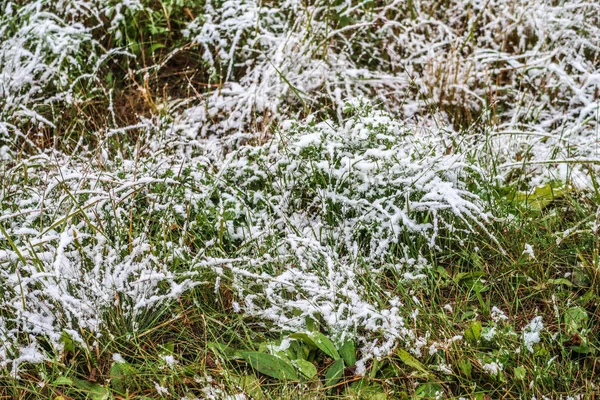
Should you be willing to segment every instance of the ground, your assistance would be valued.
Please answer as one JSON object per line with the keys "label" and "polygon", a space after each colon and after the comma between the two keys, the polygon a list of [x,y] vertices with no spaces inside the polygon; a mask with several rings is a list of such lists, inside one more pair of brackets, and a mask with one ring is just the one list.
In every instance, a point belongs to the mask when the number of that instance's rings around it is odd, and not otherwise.
{"label": "ground", "polygon": [[7,1],[0,4],[0,390],[2,398],[76,399],[461,398],[593,399],[598,394],[600,226],[600,5],[582,0],[396,1],[117,0]]}

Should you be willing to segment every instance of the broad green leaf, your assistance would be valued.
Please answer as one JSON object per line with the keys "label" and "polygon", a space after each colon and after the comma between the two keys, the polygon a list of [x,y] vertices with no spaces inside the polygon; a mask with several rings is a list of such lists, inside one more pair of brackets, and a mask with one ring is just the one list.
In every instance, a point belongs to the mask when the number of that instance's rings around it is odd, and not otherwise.
{"label": "broad green leaf", "polygon": [[61,335],[61,341],[63,344],[63,351],[66,352],[75,352],[75,346],[73,341],[69,334],[67,332],[63,331]]}
{"label": "broad green leaf", "polygon": [[585,272],[579,268],[575,268],[571,276],[573,284],[578,287],[586,287],[590,285],[590,282],[589,278]]}
{"label": "broad green leaf", "polygon": [[464,333],[464,339],[473,344],[477,343],[481,337],[482,327],[482,325],[480,321],[473,321]]}
{"label": "broad green leaf", "polygon": [[563,319],[565,326],[565,330],[568,335],[573,335],[579,332],[583,329],[587,327],[589,317],[586,310],[581,307],[571,307],[564,312]]}
{"label": "broad green leaf", "polygon": [[554,188],[550,183],[545,185],[536,187],[533,193],[521,192],[515,193],[512,200],[524,205],[528,205],[532,208],[538,210],[542,210],[554,200],[563,196],[568,192],[568,188],[562,187]]}
{"label": "broad green leaf", "polygon": [[318,329],[318,325],[316,321],[311,317],[310,316],[306,316],[305,320],[306,326],[308,331],[317,331]]}
{"label": "broad green leaf", "polygon": [[570,349],[577,353],[582,354],[588,354],[592,351],[591,350],[589,346],[587,338],[583,337],[581,339],[581,343],[577,345],[573,346],[570,347]]}
{"label": "broad green leaf", "polygon": [[245,361],[253,368],[262,373],[271,377],[281,380],[298,380],[298,376],[292,364],[289,362],[273,355],[259,352],[240,352],[240,354]]}
{"label": "broad green leaf", "polygon": [[344,368],[345,368],[343,359],[339,358],[330,365],[327,370],[325,377],[325,386],[328,387],[334,386],[342,377],[344,373]]}
{"label": "broad green leaf", "polygon": [[291,360],[296,360],[301,359],[306,360],[310,352],[308,345],[301,341],[294,340],[291,341],[289,347],[285,351],[287,357]]}
{"label": "broad green leaf", "polygon": [[121,363],[113,362],[110,369],[110,384],[112,388],[116,391],[120,393],[124,393],[125,389],[124,388],[123,381],[125,374],[121,366]]}
{"label": "broad green leaf", "polygon": [[153,53],[157,50],[165,47],[165,45],[161,43],[153,43],[155,44],[151,45],[149,49],[147,50],[148,54],[152,54]]}
{"label": "broad green leaf", "polygon": [[438,276],[444,279],[448,279],[450,276],[447,270],[444,268],[440,266],[435,269],[435,270]]}
{"label": "broad green leaf", "polygon": [[340,356],[332,341],[326,336],[319,332],[312,332],[308,333],[295,333],[289,336],[297,340],[301,340],[313,346],[318,348],[330,357],[336,360],[340,358]]}
{"label": "broad green leaf", "polygon": [[110,369],[110,381],[111,387],[115,390],[120,393],[125,393],[125,388],[124,383],[125,379],[133,375],[138,374],[134,367],[129,364],[125,362],[113,362]]}
{"label": "broad green leaf", "polygon": [[310,362],[303,359],[298,359],[292,361],[301,373],[302,375],[308,379],[310,379],[317,375],[317,369],[314,364]]}
{"label": "broad green leaf", "polygon": [[82,391],[87,393],[87,398],[94,400],[104,400],[109,398],[109,393],[107,389],[103,386],[80,379],[76,378],[72,378],[73,386]]}
{"label": "broad green leaf", "polygon": [[425,383],[420,385],[419,385],[415,391],[415,397],[419,399],[434,399],[439,398],[444,395],[444,391],[441,385],[437,383]]}
{"label": "broad green leaf", "polygon": [[472,368],[472,364],[469,359],[465,358],[461,358],[458,362],[458,366],[459,368],[467,378],[471,378]]}
{"label": "broad green leaf", "polygon": [[526,370],[523,366],[519,366],[514,369],[514,374],[516,379],[520,380],[524,380],[526,377]]}
{"label": "broad green leaf", "polygon": [[398,349],[397,353],[400,359],[407,365],[413,368],[426,375],[430,375],[431,374],[424,365],[404,349]]}
{"label": "broad green leaf", "polygon": [[350,338],[346,338],[340,347],[339,352],[340,356],[344,359],[345,364],[349,367],[355,365],[356,361],[356,354],[354,341]]}
{"label": "broad green leaf", "polygon": [[481,277],[484,276],[484,272],[480,271],[473,271],[471,272],[461,272],[454,275],[452,279],[457,284],[463,281],[476,279]]}

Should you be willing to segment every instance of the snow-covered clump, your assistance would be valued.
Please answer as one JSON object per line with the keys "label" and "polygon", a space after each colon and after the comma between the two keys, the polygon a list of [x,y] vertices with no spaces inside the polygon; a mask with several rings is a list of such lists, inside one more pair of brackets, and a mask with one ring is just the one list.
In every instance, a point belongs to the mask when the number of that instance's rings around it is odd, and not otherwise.
{"label": "snow-covered clump", "polygon": [[[262,146],[246,147],[228,155],[220,176],[220,214],[226,219],[221,223],[231,239],[245,249],[251,249],[255,261],[243,260],[224,269],[223,277],[231,275],[244,301],[241,307],[247,313],[271,320],[283,330],[305,330],[307,319],[321,321],[332,335],[360,335],[366,357],[386,355],[400,340],[413,347],[416,336],[405,324],[403,316],[410,315],[410,310],[403,310],[398,299],[387,294],[374,275],[393,270],[408,280],[419,275],[429,264],[421,255],[421,249],[439,250],[437,238],[441,231],[450,232],[457,242],[475,230],[486,232],[484,224],[489,218],[477,197],[466,189],[465,177],[470,168],[465,157],[447,152],[449,136],[445,132],[423,129],[394,119],[363,104],[351,112],[355,113],[341,126],[330,120],[322,123],[292,123],[270,142]],[[371,337],[381,337],[376,346]]]}

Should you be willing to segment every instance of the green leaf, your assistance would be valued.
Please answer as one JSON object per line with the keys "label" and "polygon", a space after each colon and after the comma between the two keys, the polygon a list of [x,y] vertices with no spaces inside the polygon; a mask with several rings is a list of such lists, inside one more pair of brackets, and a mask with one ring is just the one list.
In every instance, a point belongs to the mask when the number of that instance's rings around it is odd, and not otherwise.
{"label": "green leaf", "polygon": [[63,385],[72,387],[77,389],[83,392],[87,393],[87,398],[94,400],[105,400],[109,398],[109,394],[107,388],[97,384],[73,377],[68,377],[62,376],[53,381],[53,385]]}
{"label": "green leaf", "polygon": [[167,353],[169,354],[173,354],[174,352],[175,347],[175,343],[173,341],[169,341],[171,342],[168,342],[162,346]]}
{"label": "green leaf", "polygon": [[308,331],[317,331],[318,329],[318,325],[316,321],[312,317],[308,316],[306,316],[305,319],[306,326]]}
{"label": "green leaf", "polygon": [[424,365],[404,349],[398,349],[397,353],[400,359],[407,365],[417,370],[427,376],[431,374]]}
{"label": "green leaf", "polygon": [[588,354],[592,351],[591,350],[588,344],[587,338],[581,338],[581,344],[569,347],[575,352],[581,354]]}
{"label": "green leaf", "polygon": [[355,107],[351,103],[347,102],[344,105],[343,109],[343,113],[346,114],[348,114],[354,111]]}
{"label": "green leaf", "polygon": [[470,272],[462,272],[455,274],[452,278],[454,282],[458,284],[466,280],[474,280],[481,277],[485,275],[484,272],[480,271],[474,271]]}
{"label": "green leaf", "polygon": [[458,366],[459,368],[467,378],[471,378],[472,368],[472,364],[469,359],[463,358],[458,361]]}
{"label": "green leaf", "polygon": [[108,392],[106,388],[100,385],[89,382],[85,380],[81,380],[73,377],[73,382],[78,389],[89,392],[89,393],[94,400],[98,400],[103,399],[108,397]]}
{"label": "green leaf", "polygon": [[537,210],[542,210],[554,200],[564,196],[568,190],[564,187],[553,188],[551,184],[547,184],[542,186],[536,187],[533,193],[521,192],[515,193],[512,199],[514,201]]}
{"label": "green leaf", "polygon": [[286,356],[291,360],[296,360],[301,359],[306,360],[310,354],[310,350],[309,345],[297,340],[291,341],[289,347],[285,351]]}
{"label": "green leaf", "polygon": [[443,396],[444,392],[443,388],[440,384],[436,383],[425,383],[418,386],[415,392],[415,397],[421,399],[435,399],[439,397],[439,396]]}
{"label": "green leaf", "polygon": [[549,284],[556,285],[563,285],[568,287],[572,287],[573,285],[574,284],[570,281],[564,278],[560,278],[556,279],[549,279],[548,282]]}
{"label": "green leaf", "polygon": [[66,354],[66,352],[70,352],[74,353],[75,351],[75,346],[73,341],[69,334],[65,331],[63,331],[61,335],[61,341],[63,344],[63,350]]}
{"label": "green leaf", "polygon": [[124,393],[125,389],[124,388],[123,379],[125,374],[121,366],[121,363],[113,362],[110,369],[110,384],[112,388],[116,391],[120,393]]}
{"label": "green leaf", "polygon": [[342,377],[344,372],[344,363],[343,359],[339,358],[328,367],[325,377],[325,383],[326,387],[331,387],[335,385]]}
{"label": "green leaf", "polygon": [[469,310],[462,313],[460,319],[463,321],[465,321],[477,316],[477,313],[473,311]]}
{"label": "green leaf", "polygon": [[165,46],[167,45],[160,43],[155,43],[150,46],[151,47],[147,50],[147,54],[152,54],[157,50],[161,48],[167,47]]}
{"label": "green leaf", "polygon": [[293,365],[289,362],[273,355],[259,352],[239,352],[242,357],[251,367],[264,374],[279,380],[299,380]]}
{"label": "green leaf", "polygon": [[573,335],[577,333],[581,332],[581,330],[587,327],[588,322],[589,318],[587,312],[584,308],[580,307],[571,307],[565,311],[563,317],[563,321],[565,325],[565,330],[568,335]]}
{"label": "green leaf", "polygon": [[376,359],[374,359],[372,364],[370,373],[369,374],[370,377],[373,378],[375,377],[383,365],[383,364],[380,360]]}
{"label": "green leaf", "polygon": [[572,278],[572,280],[573,284],[578,287],[585,287],[589,286],[590,282],[589,278],[585,272],[578,268],[573,271],[571,278]]}
{"label": "green leaf", "polygon": [[522,381],[523,380],[525,380],[526,376],[526,369],[522,366],[514,368],[514,372],[515,378]]}
{"label": "green leaf", "polygon": [[314,364],[306,360],[302,359],[296,359],[298,360],[293,360],[292,362],[298,369],[301,373],[302,375],[308,379],[310,379],[317,375],[318,371]]}
{"label": "green leaf", "polygon": [[336,360],[340,358],[340,356],[333,342],[326,336],[319,332],[311,332],[307,333],[295,333],[289,336],[297,340],[301,340],[317,348],[318,348],[330,357]]}
{"label": "green leaf", "polygon": [[472,344],[476,344],[477,342],[481,338],[482,326],[481,322],[479,321],[473,321],[464,333],[464,337],[466,341],[470,342]]}
{"label": "green leaf", "polygon": [[53,385],[58,386],[60,385],[73,386],[73,380],[68,377],[64,376],[60,376],[52,382]]}
{"label": "green leaf", "polygon": [[120,393],[125,393],[125,382],[124,382],[127,378],[137,374],[137,372],[134,367],[129,364],[125,362],[113,362],[110,369],[110,384],[113,389]]}
{"label": "green leaf", "polygon": [[346,338],[342,344],[339,349],[340,356],[344,359],[345,364],[350,367],[356,364],[356,354],[354,341],[350,338]]}

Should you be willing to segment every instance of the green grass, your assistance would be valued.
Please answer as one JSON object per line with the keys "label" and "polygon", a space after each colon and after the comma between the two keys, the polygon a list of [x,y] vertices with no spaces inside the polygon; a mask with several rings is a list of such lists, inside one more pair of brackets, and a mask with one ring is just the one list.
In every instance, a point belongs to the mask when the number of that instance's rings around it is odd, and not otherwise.
{"label": "green grass", "polygon": [[[374,106],[366,99],[336,105],[325,81],[305,93],[293,65],[281,68],[267,58],[268,45],[253,39],[266,32],[260,25],[241,27],[232,62],[212,41],[204,49],[181,32],[193,21],[202,28],[204,3],[189,7],[179,0],[143,2],[146,8],[128,9],[116,26],[107,12],[84,44],[83,49],[120,49],[92,73],[82,52],[74,57],[86,67],[74,72],[62,64],[57,67],[70,85],[84,72],[92,74],[72,88],[77,102],[38,102],[23,94],[23,102],[55,124],[13,117],[14,109],[2,104],[0,124],[9,121],[17,139],[0,132],[0,141],[12,154],[0,163],[0,296],[0,399],[140,399],[247,398],[259,399],[558,398],[569,396],[592,399],[599,390],[600,200],[594,165],[559,159],[572,170],[561,180],[550,170],[536,189],[528,190],[537,175],[525,163],[537,156],[532,144],[496,155],[488,133],[517,94],[518,81],[499,102],[490,89],[485,107],[473,105],[456,87],[441,85],[439,80],[459,80],[460,59],[434,66],[427,91],[442,93],[414,95],[426,103],[420,114],[433,114],[422,125],[409,123],[393,112],[404,99]],[[384,73],[398,73],[381,38],[359,28],[356,33],[343,30],[375,11],[377,1],[346,15],[341,1],[302,20],[299,49],[327,64],[331,52],[344,50],[355,67],[374,69],[385,59]],[[261,61],[281,85],[279,116],[254,104],[209,110],[209,99],[227,92],[226,81],[239,83]],[[357,93],[381,101],[385,84],[356,80]],[[255,136],[237,138],[219,122],[247,111],[238,121]],[[12,364],[22,348],[37,348],[45,358]],[[586,190],[571,186],[571,172],[587,172],[592,184]],[[209,116],[190,122],[180,115],[190,104]],[[544,326],[527,344],[524,338],[537,316]],[[512,168],[498,184],[499,166],[522,161],[524,166]],[[41,82],[47,96],[62,92],[55,83]],[[21,312],[31,308],[33,314],[48,317],[48,327]],[[273,14],[275,33],[288,15]],[[577,149],[555,147],[557,159]],[[217,152],[210,149],[210,136],[220,136]],[[402,223],[393,220],[393,210],[405,211]],[[414,20],[416,10],[410,1],[405,12]],[[233,31],[222,34],[229,45],[236,36]],[[538,121],[535,109],[522,118]],[[448,132],[444,125],[453,125],[458,133]],[[10,33],[21,27],[15,18]],[[334,28],[344,34],[327,37]],[[314,142],[300,144],[311,134]]]}
{"label": "green grass", "polygon": [[[581,221],[595,222],[600,201],[594,194],[572,191],[550,201],[540,210],[532,200],[516,201],[492,192],[491,199],[500,218],[486,227],[499,242],[495,243],[484,233],[470,235],[462,245],[449,238],[440,237],[441,252],[431,253],[432,268],[424,270],[425,277],[407,284],[401,275],[392,271],[363,275],[365,288],[374,285],[367,295],[374,304],[384,289],[386,298],[397,296],[405,307],[402,312],[413,330],[427,338],[419,358],[403,355],[402,345],[376,361],[368,361],[363,379],[353,375],[349,366],[338,381],[327,386],[325,378],[333,360],[329,355],[304,343],[318,374],[299,383],[282,381],[254,371],[237,351],[266,351],[265,343],[278,343],[291,333],[274,330],[272,324],[233,311],[235,289],[224,275],[216,292],[209,275],[206,283],[185,293],[167,307],[151,309],[132,320],[117,300],[102,318],[106,322],[100,337],[86,336],[87,348],[65,337],[62,357],[26,367],[19,380],[2,377],[1,392],[8,398],[172,398],[244,393],[255,398],[390,398],[426,397],[430,391],[443,390],[443,397],[498,398],[519,398],[545,395],[552,398],[574,393],[589,394],[595,392],[599,333],[597,324],[599,291],[598,281],[599,235]],[[544,316],[541,340],[528,352],[522,340],[523,328],[537,315]],[[482,366],[493,362],[502,363],[502,369],[496,376],[486,372]],[[579,224],[580,229],[557,242],[556,232],[563,232]],[[507,319],[493,320],[493,306],[505,312]],[[236,246],[223,243],[220,252],[229,255]],[[534,248],[535,258],[523,253],[525,242]],[[158,241],[162,235],[177,235],[177,229],[155,235]],[[113,356],[116,352],[126,361],[122,364],[115,363]],[[166,190],[158,186],[157,195],[172,196]],[[164,359],[173,356],[177,362],[170,366]],[[155,223],[163,221],[166,215],[154,215]],[[496,333],[489,341],[485,339],[492,328]],[[157,385],[167,389],[164,395],[157,391]],[[412,319],[410,313],[416,310],[419,318]],[[176,224],[183,225],[191,221],[178,220]],[[429,351],[432,344],[437,347],[437,352]]]}

